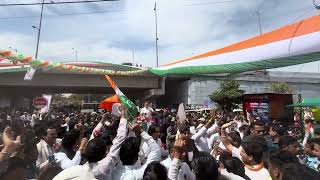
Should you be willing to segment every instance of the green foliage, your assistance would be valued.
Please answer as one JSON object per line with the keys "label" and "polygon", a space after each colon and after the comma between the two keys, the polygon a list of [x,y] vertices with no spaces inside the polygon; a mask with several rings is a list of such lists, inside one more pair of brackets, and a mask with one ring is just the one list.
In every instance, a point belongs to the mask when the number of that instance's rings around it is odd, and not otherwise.
{"label": "green foliage", "polygon": [[241,98],[244,92],[244,91],[239,89],[240,85],[240,83],[233,79],[225,79],[220,83],[220,87],[214,92],[210,95],[209,96],[210,99],[218,104],[222,110],[231,112],[232,109],[237,108],[237,104],[241,103]]}
{"label": "green foliage", "polygon": [[55,94],[54,96],[53,94],[52,100],[52,104],[60,106],[67,105],[81,105],[82,103],[82,101],[84,97],[83,95],[73,94],[72,94],[68,96],[61,94]]}
{"label": "green foliage", "polygon": [[55,105],[62,105],[68,102],[66,102],[67,100],[67,98],[61,94],[56,94],[52,96],[52,104]]}
{"label": "green foliage", "polygon": [[84,98],[84,96],[83,95],[73,94],[68,97],[69,101],[73,103],[73,104],[80,105],[81,105]]}
{"label": "green foliage", "polygon": [[282,94],[293,93],[293,89],[285,82],[273,82],[270,87],[270,88],[272,92]]}

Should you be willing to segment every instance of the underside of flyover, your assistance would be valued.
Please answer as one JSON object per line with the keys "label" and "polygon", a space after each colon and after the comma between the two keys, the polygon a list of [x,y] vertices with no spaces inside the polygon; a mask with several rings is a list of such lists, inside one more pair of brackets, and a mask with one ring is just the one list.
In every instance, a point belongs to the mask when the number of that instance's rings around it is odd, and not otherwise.
{"label": "underside of flyover", "polygon": [[[30,102],[35,97],[40,96],[43,94],[59,94],[66,93],[92,95],[96,94],[104,96],[107,95],[111,95],[115,93],[103,75],[83,74],[52,72],[45,72],[40,70],[36,72],[32,80],[28,81],[24,80],[25,72],[16,72],[0,73],[0,109],[2,104],[7,104],[10,100],[11,107],[26,101]],[[167,78],[151,75],[137,75],[135,76],[112,76],[113,79],[124,94],[133,101],[140,100],[140,104],[146,99],[154,101],[158,106],[167,106],[183,102],[186,95],[185,92],[188,78],[184,77],[167,77]]]}
{"label": "underside of flyover", "polygon": [[[98,87],[100,88],[90,87],[82,87],[64,88],[45,86],[47,87],[37,86],[31,86],[33,87],[27,86],[0,86],[0,99],[2,95],[3,96],[9,97],[10,96],[40,96],[43,94],[61,94],[65,93],[80,94],[113,94],[115,93],[113,89],[109,87],[104,88]],[[137,88],[126,88],[121,91],[125,94],[130,98],[137,99],[143,96],[149,89]]]}
{"label": "underside of flyover", "polygon": [[[25,98],[29,99],[46,94],[59,94],[63,93],[82,94],[89,94],[110,95],[115,93],[103,75],[81,74],[61,73],[53,72],[55,73],[47,72],[37,71],[32,80],[30,81],[25,81],[24,78],[26,72],[20,72],[0,73],[0,108],[2,101],[10,101],[11,106],[17,102],[22,102]],[[134,101],[138,99],[142,100],[152,90],[161,88],[161,84],[162,78],[157,76],[149,75],[143,75],[139,76],[111,76],[121,90],[126,96]]]}

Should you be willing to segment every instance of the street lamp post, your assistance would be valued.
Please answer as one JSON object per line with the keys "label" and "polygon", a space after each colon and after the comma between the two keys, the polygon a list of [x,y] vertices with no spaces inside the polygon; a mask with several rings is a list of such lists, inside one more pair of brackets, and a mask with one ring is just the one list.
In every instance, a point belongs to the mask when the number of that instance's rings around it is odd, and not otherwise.
{"label": "street lamp post", "polygon": [[36,50],[35,57],[37,60],[38,56],[39,44],[40,40],[41,30],[42,22],[43,12],[44,4],[44,0],[42,0],[41,8],[40,19],[39,26],[38,28],[34,26],[31,26],[34,28],[38,30],[37,41]]}
{"label": "street lamp post", "polygon": [[134,60],[135,56],[134,51],[135,50],[131,49],[132,53],[132,66],[134,66]]}
{"label": "street lamp post", "polygon": [[19,51],[17,49],[10,46],[9,45],[9,49],[11,49],[17,53]]}
{"label": "street lamp post", "polygon": [[74,48],[71,49],[75,51],[76,61],[77,63],[78,59],[78,51]]}
{"label": "street lamp post", "polygon": [[260,35],[262,35],[262,30],[261,19],[261,15],[259,10],[257,10],[256,13],[258,17],[259,29]]}

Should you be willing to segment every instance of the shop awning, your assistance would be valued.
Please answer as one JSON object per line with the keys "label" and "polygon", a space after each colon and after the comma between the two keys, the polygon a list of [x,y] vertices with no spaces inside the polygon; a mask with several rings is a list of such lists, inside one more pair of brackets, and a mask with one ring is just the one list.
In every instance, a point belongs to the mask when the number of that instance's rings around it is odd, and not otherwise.
{"label": "shop awning", "polygon": [[300,103],[295,103],[291,105],[288,106],[297,107],[309,107],[320,106],[320,98],[306,98]]}

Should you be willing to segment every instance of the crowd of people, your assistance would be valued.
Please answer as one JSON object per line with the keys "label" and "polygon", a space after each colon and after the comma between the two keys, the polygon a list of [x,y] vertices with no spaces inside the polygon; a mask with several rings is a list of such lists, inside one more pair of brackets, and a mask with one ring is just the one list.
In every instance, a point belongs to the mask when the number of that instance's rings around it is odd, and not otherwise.
{"label": "crowd of people", "polygon": [[186,118],[182,119],[176,113],[165,108],[155,111],[147,101],[135,120],[130,123],[125,116],[125,107],[120,107],[118,116],[108,112],[95,112],[89,113],[52,111],[41,115],[35,111],[31,113],[18,111],[12,114],[5,112],[0,112],[0,129],[1,133],[0,152],[0,180],[22,179],[55,180],[67,180],[71,179],[86,180],[96,179],[101,180],[107,179],[114,180],[136,180],[140,179],[149,180],[222,180],[226,179],[235,180],[320,180],[320,128],[310,128],[314,122],[308,117],[304,119],[305,131],[301,138],[294,136],[289,130],[287,126],[276,121],[268,124],[252,119],[248,120],[243,115],[214,110],[209,113],[199,112],[192,112],[186,113]]}

